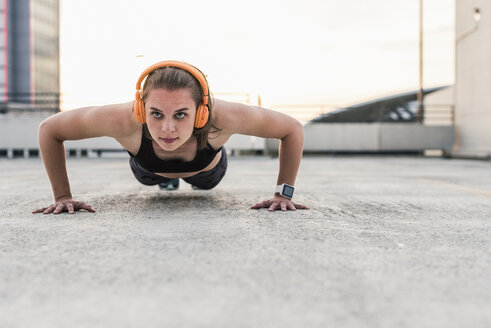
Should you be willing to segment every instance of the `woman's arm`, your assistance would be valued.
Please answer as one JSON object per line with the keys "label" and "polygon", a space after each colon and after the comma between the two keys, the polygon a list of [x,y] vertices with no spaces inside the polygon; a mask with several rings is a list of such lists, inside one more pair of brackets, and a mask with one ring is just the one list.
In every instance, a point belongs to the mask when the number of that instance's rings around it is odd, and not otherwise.
{"label": "woman's arm", "polygon": [[[216,124],[228,135],[237,134],[241,134],[255,136],[265,138],[274,138],[280,140],[279,156],[279,171],[277,179],[277,186],[284,183],[294,186],[303,152],[303,140],[304,136],[302,124],[288,115],[278,112],[255,106],[251,106],[242,104],[216,100],[215,105],[217,116]],[[273,198],[257,204],[252,207],[253,209],[267,207],[271,210],[279,209],[284,210],[294,210],[297,208],[307,209],[309,207],[299,204],[293,203],[290,199],[280,196],[276,192]]]}
{"label": "woman's arm", "polygon": [[67,140],[76,140],[102,136],[108,136],[123,140],[137,129],[138,125],[132,117],[132,103],[96,107],[89,107],[58,113],[48,118],[41,123],[39,129],[39,144],[43,161],[52,187],[55,203],[48,207],[36,210],[32,213],[58,213],[64,211],[71,213],[78,209],[85,209],[92,212],[94,211],[89,205],[73,200],[66,168],[65,151],[63,142]]}

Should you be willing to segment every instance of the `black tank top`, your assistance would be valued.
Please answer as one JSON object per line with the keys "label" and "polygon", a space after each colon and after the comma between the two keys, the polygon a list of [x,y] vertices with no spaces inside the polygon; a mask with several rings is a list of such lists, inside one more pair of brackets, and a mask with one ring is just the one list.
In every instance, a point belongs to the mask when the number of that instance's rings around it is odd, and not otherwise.
{"label": "black tank top", "polygon": [[136,161],[140,166],[149,171],[155,173],[171,173],[194,172],[199,171],[207,167],[212,162],[216,155],[223,147],[217,150],[213,149],[209,143],[207,143],[207,147],[201,150],[197,150],[196,156],[192,161],[170,160],[162,160],[155,155],[152,144],[152,140],[146,137],[142,134],[142,138],[140,148],[138,152],[135,156],[128,152]]}

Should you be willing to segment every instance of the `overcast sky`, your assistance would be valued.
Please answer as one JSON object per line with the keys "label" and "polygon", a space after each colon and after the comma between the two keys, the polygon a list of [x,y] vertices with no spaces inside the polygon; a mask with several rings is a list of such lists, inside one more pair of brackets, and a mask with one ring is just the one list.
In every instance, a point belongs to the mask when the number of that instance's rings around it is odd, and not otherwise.
{"label": "overcast sky", "polygon": [[[81,106],[120,102],[132,99],[139,74],[148,66],[158,61],[172,59],[186,61],[198,67],[207,74],[212,92],[219,95],[226,92],[260,94],[266,106],[289,104],[345,104],[418,88],[418,46],[419,0],[250,0],[246,1],[202,0],[159,1],[155,0],[87,0],[81,1],[61,0],[61,79],[65,110]],[[454,0],[424,0],[425,56],[424,80],[427,87],[454,83]]]}

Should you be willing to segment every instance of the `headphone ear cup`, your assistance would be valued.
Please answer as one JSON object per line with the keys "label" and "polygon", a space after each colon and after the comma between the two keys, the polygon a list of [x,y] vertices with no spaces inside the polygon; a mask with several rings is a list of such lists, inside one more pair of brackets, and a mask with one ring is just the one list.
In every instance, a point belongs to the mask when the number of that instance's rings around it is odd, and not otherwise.
{"label": "headphone ear cup", "polygon": [[136,94],[135,98],[134,111],[135,118],[136,118],[138,122],[143,124],[146,122],[145,115],[144,103],[142,99],[140,99],[140,92],[137,91]]}
{"label": "headphone ear cup", "polygon": [[208,107],[205,105],[200,105],[197,110],[196,114],[195,123],[195,128],[201,128],[205,126],[208,121],[209,115]]}

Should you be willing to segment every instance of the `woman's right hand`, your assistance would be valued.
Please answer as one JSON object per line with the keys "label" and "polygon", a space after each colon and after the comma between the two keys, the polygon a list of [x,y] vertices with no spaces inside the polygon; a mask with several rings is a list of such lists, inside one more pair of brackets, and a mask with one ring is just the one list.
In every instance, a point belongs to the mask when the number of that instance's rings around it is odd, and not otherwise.
{"label": "woman's right hand", "polygon": [[31,213],[35,214],[37,213],[50,214],[48,213],[58,214],[62,212],[67,212],[72,215],[76,211],[82,210],[87,210],[88,212],[95,213],[95,210],[89,205],[83,202],[77,201],[71,198],[65,198],[55,202],[55,204],[53,204],[48,207],[44,207],[36,210]]}

